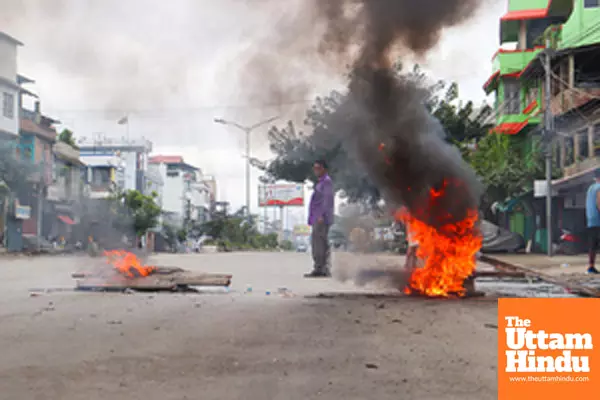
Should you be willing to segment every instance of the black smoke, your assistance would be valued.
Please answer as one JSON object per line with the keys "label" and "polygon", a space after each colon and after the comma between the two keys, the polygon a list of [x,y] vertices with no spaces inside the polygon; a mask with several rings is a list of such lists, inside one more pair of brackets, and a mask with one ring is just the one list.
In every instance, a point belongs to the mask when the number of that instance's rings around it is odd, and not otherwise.
{"label": "black smoke", "polygon": [[[406,205],[414,216],[433,226],[439,226],[463,219],[471,208],[476,210],[480,191],[475,175],[462,159],[457,149],[446,143],[442,125],[426,111],[422,90],[415,82],[398,75],[393,68],[393,60],[398,56],[423,56],[436,45],[444,28],[460,24],[475,13],[479,0],[328,0],[314,3],[327,24],[320,50],[325,55],[329,52],[348,55],[355,54],[352,64],[346,101],[338,110],[343,128],[344,144],[349,152],[355,155],[372,180],[378,185],[387,202],[393,205]],[[431,190],[444,192],[441,197],[431,196]]]}

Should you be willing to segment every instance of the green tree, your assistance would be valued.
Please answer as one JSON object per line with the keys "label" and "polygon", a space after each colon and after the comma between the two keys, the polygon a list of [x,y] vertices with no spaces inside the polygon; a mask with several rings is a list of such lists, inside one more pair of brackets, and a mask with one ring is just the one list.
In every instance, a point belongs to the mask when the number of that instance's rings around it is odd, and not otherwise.
{"label": "green tree", "polygon": [[154,192],[149,195],[145,195],[139,191],[135,190],[130,190],[118,193],[114,195],[114,205],[113,209],[117,215],[117,222],[121,227],[132,226],[135,233],[138,237],[144,235],[150,229],[157,226],[159,217],[161,213],[161,209],[156,202],[157,194]]}
{"label": "green tree", "polygon": [[71,130],[67,129],[63,129],[61,133],[59,134],[57,139],[59,142],[63,142],[76,149],[78,149],[78,147],[76,144],[73,132]]}
{"label": "green tree", "polygon": [[[343,145],[344,137],[339,133],[344,131],[345,116],[341,109],[345,99],[345,94],[335,91],[325,97],[316,99],[306,114],[305,125],[308,135],[300,130],[290,121],[285,127],[272,127],[269,132],[270,147],[276,157],[264,170],[267,179],[277,179],[295,182],[304,182],[308,179],[314,180],[312,173],[312,163],[317,159],[324,159],[328,161],[331,175],[335,177],[336,188],[350,202],[360,202],[374,205],[381,199],[381,194],[364,170],[346,151]],[[459,96],[458,85],[454,83],[447,85],[441,81],[431,81],[418,65],[404,74],[402,66],[399,62],[396,67],[397,72],[418,85],[423,91],[426,107],[441,123],[447,132],[449,141],[456,144],[469,140],[473,140],[485,136],[489,128],[487,124],[491,110],[487,105],[476,110],[473,102],[462,103],[458,101]]]}
{"label": "green tree", "polygon": [[16,142],[8,141],[0,141],[0,192],[14,192],[20,185],[24,185],[28,178],[34,173],[39,171],[39,168],[34,165],[27,159],[20,157],[21,153]]}
{"label": "green tree", "polygon": [[[462,146],[463,155],[478,175],[485,189],[480,207],[486,218],[494,220],[494,216],[491,212],[491,206],[495,203],[503,203],[512,198],[521,197],[522,203],[532,213],[535,212],[530,198],[521,196],[532,190],[534,180],[543,178],[545,174],[544,153],[541,142],[537,137],[525,137],[521,138],[498,134],[491,134],[484,137],[476,143],[475,148]],[[558,177],[558,170],[553,170],[553,176]]]}

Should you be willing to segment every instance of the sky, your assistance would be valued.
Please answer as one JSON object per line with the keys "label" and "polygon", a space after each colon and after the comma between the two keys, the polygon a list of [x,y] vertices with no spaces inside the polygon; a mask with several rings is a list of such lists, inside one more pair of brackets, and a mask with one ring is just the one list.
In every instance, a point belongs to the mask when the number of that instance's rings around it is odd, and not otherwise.
{"label": "sky", "polygon": [[[153,154],[180,155],[189,163],[201,168],[205,174],[215,176],[218,182],[218,199],[231,202],[233,210],[245,203],[244,134],[232,127],[215,124],[213,118],[223,118],[244,125],[251,125],[275,115],[282,125],[291,119],[300,122],[304,111],[314,97],[344,85],[339,68],[323,69],[311,59],[304,64],[294,64],[294,68],[307,71],[311,77],[303,91],[291,90],[274,99],[261,97],[261,88],[269,82],[273,69],[258,68],[250,63],[265,38],[273,38],[293,20],[295,7],[307,0],[276,1],[276,7],[262,6],[267,0],[72,0],[0,0],[0,29],[24,43],[19,49],[18,66],[19,73],[35,80],[28,88],[40,96],[42,111],[75,132],[76,137],[89,137],[100,134],[110,137],[145,137],[154,143]],[[461,26],[446,30],[438,46],[419,62],[432,78],[459,82],[461,98],[479,103],[486,99],[481,87],[491,73],[491,57],[498,47],[499,18],[506,10],[506,0],[483,0],[483,5],[474,18]],[[254,132],[251,138],[251,155],[262,160],[271,159],[265,127]],[[258,212],[257,191],[259,171],[252,172],[252,212]],[[304,210],[290,210],[288,224],[300,223],[304,216]],[[115,122],[123,116],[129,116],[129,129]],[[286,71],[287,65],[277,64],[277,71]]]}

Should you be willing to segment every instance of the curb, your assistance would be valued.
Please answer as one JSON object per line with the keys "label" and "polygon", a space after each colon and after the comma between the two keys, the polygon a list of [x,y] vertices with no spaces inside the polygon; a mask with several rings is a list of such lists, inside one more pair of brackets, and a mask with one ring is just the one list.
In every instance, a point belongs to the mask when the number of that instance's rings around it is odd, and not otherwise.
{"label": "curb", "polygon": [[496,268],[501,269],[517,271],[540,279],[546,282],[560,286],[577,295],[587,297],[592,297],[596,298],[600,297],[600,290],[591,288],[575,283],[566,282],[556,277],[554,277],[526,266],[516,263],[509,263],[494,257],[482,254],[479,259],[481,261],[492,265]]}

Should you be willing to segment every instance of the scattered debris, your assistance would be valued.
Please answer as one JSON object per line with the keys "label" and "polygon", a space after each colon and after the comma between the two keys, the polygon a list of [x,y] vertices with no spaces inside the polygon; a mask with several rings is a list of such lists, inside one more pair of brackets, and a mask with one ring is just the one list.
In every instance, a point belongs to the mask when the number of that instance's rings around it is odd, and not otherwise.
{"label": "scattered debris", "polygon": [[365,366],[367,369],[377,369],[380,367],[376,364],[372,363],[366,363]]}
{"label": "scattered debris", "polygon": [[498,329],[498,325],[490,323],[486,323],[485,325],[484,323],[484,327],[492,329]]}
{"label": "scattered debris", "polygon": [[109,320],[107,323],[110,325],[121,325],[122,323],[122,321],[120,320]]}
{"label": "scattered debris", "polygon": [[392,323],[396,323],[401,324],[403,321],[400,319],[394,319],[390,322]]}

